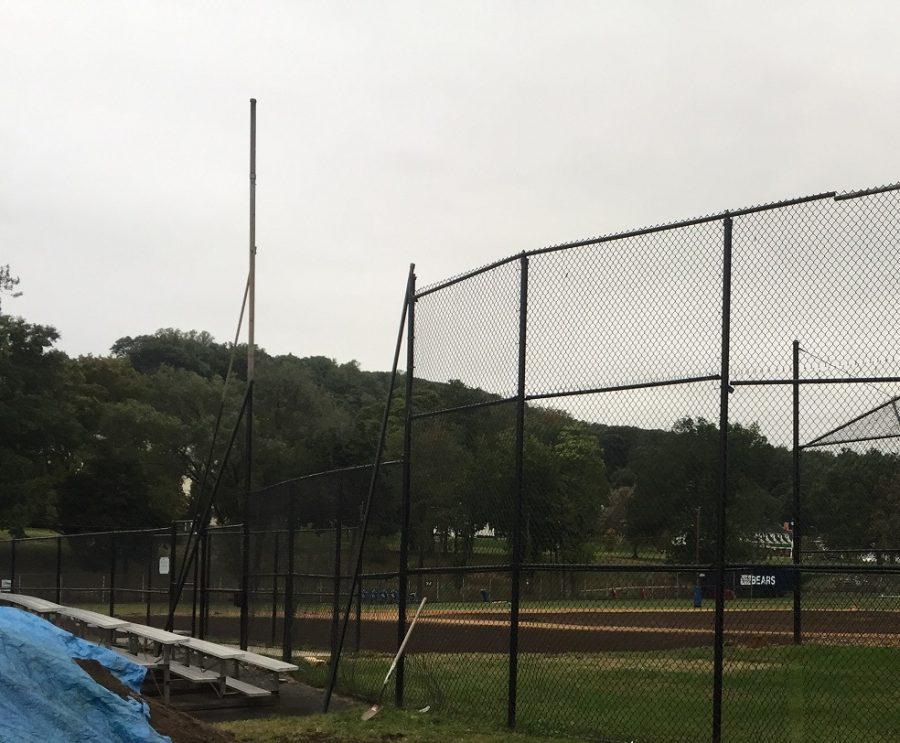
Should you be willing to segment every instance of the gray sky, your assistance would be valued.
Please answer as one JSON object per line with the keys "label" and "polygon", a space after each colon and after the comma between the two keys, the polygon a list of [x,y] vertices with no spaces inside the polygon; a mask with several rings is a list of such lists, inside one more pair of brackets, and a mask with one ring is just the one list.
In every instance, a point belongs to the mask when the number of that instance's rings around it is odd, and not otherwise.
{"label": "gray sky", "polygon": [[26,293],[6,309],[58,327],[68,353],[104,353],[116,338],[169,326],[210,330],[223,341],[232,334],[246,268],[248,98],[258,97],[258,341],[271,352],[355,358],[366,368],[388,367],[408,261],[416,261],[421,284],[522,249],[799,194],[893,182],[900,172],[898,61],[899,3],[556,2],[86,3],[0,0],[2,98],[0,102],[0,263],[11,263]]}

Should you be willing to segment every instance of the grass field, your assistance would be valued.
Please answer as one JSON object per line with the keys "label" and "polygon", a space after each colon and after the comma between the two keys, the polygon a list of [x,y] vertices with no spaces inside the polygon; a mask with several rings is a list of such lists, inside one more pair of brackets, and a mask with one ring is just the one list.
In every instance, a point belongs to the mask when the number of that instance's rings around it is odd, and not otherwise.
{"label": "grass field", "polygon": [[559,743],[576,740],[570,737],[559,738],[523,733],[511,733],[505,729],[477,724],[445,715],[393,709],[389,707],[384,709],[371,722],[360,721],[360,709],[325,715],[316,715],[305,717],[280,717],[225,723],[215,726],[231,732],[241,741],[249,743],[287,743],[315,741],[319,743],[384,743],[388,741],[415,741],[419,743],[444,743],[451,740],[469,743],[501,743],[506,740],[512,743]]}
{"label": "grass field", "polygon": [[[28,527],[25,531],[25,538],[31,538],[40,537],[44,538],[49,537],[55,537],[59,535],[59,532],[47,529]],[[8,530],[0,529],[0,541],[5,541],[12,538]]]}
{"label": "grass field", "polygon": [[[895,649],[809,646],[726,647],[723,722],[725,738],[730,741],[900,741],[900,651]],[[603,653],[572,655],[521,654],[519,664],[518,720],[521,731],[539,734],[578,736],[610,740],[661,741],[692,741],[709,739],[712,690],[712,650],[699,648],[673,651]],[[503,724],[506,707],[507,661],[503,654],[428,654],[410,656],[407,675],[407,703],[413,709],[429,704],[442,713],[464,720],[477,720],[486,730]],[[365,697],[377,688],[390,661],[387,656],[369,655],[343,658],[342,690]],[[326,668],[304,665],[299,677],[315,685],[324,684]]]}

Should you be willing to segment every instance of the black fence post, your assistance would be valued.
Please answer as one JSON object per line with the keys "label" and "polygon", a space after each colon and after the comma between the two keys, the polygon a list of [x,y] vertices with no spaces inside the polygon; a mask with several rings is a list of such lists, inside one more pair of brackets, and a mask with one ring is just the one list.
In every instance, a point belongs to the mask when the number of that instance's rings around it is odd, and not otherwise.
{"label": "black fence post", "polygon": [[173,616],[175,607],[174,606],[176,582],[175,571],[177,543],[177,524],[173,522],[170,528],[169,572],[168,598],[169,608],[169,614]]}
{"label": "black fence post", "polygon": [[333,663],[337,651],[340,617],[341,579],[341,540],[342,524],[341,513],[343,502],[344,472],[339,474],[339,484],[338,493],[335,501],[334,524],[333,596],[332,601],[332,618],[330,638],[331,659]]}
{"label": "black fence post", "polygon": [[205,561],[203,579],[203,608],[202,617],[204,637],[208,634],[209,627],[210,599],[212,595],[211,587],[211,581],[212,561],[211,557],[214,534],[210,534],[207,528],[206,536],[205,553]]}
{"label": "black fence post", "polygon": [[[408,562],[411,496],[411,462],[412,418],[413,408],[412,403],[414,367],[415,309],[415,295],[416,277],[414,273],[410,276],[410,284],[408,296],[407,321],[406,373],[405,386],[403,452],[402,475],[402,494],[400,548],[399,553],[397,648],[402,643],[406,632],[408,593]],[[401,655],[396,669],[395,684],[395,705],[400,708],[403,704],[405,676],[405,658]]]}
{"label": "black fence post", "polygon": [[724,634],[724,605],[726,542],[726,519],[728,488],[728,440],[730,377],[730,329],[731,307],[732,237],[732,217],[726,216],[723,222],[724,230],[722,305],[721,334],[720,391],[719,444],[719,496],[717,506],[716,560],[715,567],[716,574],[713,705],[712,736],[714,743],[721,742],[723,686]]}
{"label": "black fence post", "polygon": [[277,632],[278,585],[279,575],[279,559],[280,555],[279,532],[275,531],[274,539],[275,537],[273,564],[272,589],[272,605],[271,628],[271,640],[270,644],[273,648],[276,644]]}
{"label": "black fence post", "polygon": [[116,572],[116,532],[110,532],[110,559],[109,582],[109,603],[108,612],[110,616],[114,616],[115,610],[115,594]]}
{"label": "black fence post", "polygon": [[155,533],[151,532],[148,536],[148,551],[146,563],[146,589],[145,593],[146,611],[146,618],[145,622],[149,627],[151,618],[152,590],[153,565],[155,553]]}
{"label": "black fence post", "polygon": [[55,601],[58,605],[62,603],[62,582],[61,578],[62,558],[62,537],[56,537],[56,565],[55,588]]}
{"label": "black fence post", "polygon": [[509,650],[508,704],[507,715],[507,725],[511,728],[515,726],[516,716],[519,614],[521,569],[523,551],[522,526],[524,487],[524,449],[526,346],[527,320],[528,277],[529,259],[524,253],[520,260],[520,288],[518,357],[515,446],[515,483],[513,515],[513,537]]}
{"label": "black fence post", "polygon": [[355,603],[355,620],[354,643],[354,650],[356,654],[359,654],[361,647],[361,634],[362,612],[361,606],[362,602],[362,592],[363,578],[359,579],[357,587]]}
{"label": "black fence post", "polygon": [[199,549],[200,550],[198,576],[199,583],[198,620],[197,625],[199,639],[205,639],[206,635],[206,630],[207,602],[208,598],[207,591],[208,554],[209,531],[205,524],[201,529]]}
{"label": "black fence post", "polygon": [[292,634],[293,630],[294,606],[295,537],[295,518],[294,503],[296,495],[296,485],[290,484],[289,489],[287,543],[287,571],[285,581],[283,620],[282,659],[286,662],[290,662],[293,654]]}
{"label": "black fence post", "polygon": [[191,628],[190,633],[192,637],[198,637],[197,631],[198,629],[197,620],[198,596],[199,574],[199,566],[200,558],[195,556],[193,563],[192,605],[191,616]]}
{"label": "black fence post", "polygon": [[17,539],[13,537],[10,542],[10,590],[13,594],[17,592],[15,583],[16,577],[16,549]]}
{"label": "black fence post", "polygon": [[249,577],[250,567],[250,501],[252,486],[252,448],[253,426],[253,381],[248,381],[246,420],[246,490],[244,498],[244,514],[242,530],[241,559],[241,596],[240,619],[240,648],[246,651],[249,641],[250,581]]}
{"label": "black fence post", "polygon": [[793,642],[798,645],[802,643],[801,611],[801,578],[799,568],[801,560],[801,543],[802,537],[801,518],[800,471],[800,460],[799,407],[800,395],[799,372],[799,341],[794,340],[792,350],[793,384],[793,414],[792,481],[793,487],[792,562],[794,566],[793,585]]}

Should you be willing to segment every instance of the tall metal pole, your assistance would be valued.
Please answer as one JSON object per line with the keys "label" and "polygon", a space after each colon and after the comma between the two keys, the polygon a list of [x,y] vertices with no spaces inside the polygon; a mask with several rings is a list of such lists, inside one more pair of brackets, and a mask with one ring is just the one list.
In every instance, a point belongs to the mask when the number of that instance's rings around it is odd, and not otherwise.
{"label": "tall metal pole", "polygon": [[794,643],[799,645],[802,641],[801,620],[801,587],[799,567],[801,560],[801,533],[800,462],[799,403],[800,390],[799,377],[799,341],[794,340],[792,349],[793,373],[793,437],[792,460],[793,499],[792,562],[795,567],[793,578],[794,587],[793,592],[793,637]]}
{"label": "tall metal pole", "polygon": [[[416,277],[414,271],[414,264],[410,264],[411,273],[407,312],[407,333],[404,426],[402,474],[402,494],[401,527],[398,584],[398,609],[397,648],[401,645],[406,634],[408,590],[408,557],[410,537],[411,475],[412,416],[413,410],[412,403],[414,368],[415,306],[415,289]],[[395,686],[395,702],[397,707],[401,707],[403,703],[405,672],[405,659],[402,654],[396,667]]]}
{"label": "tall metal pole", "polygon": [[345,639],[355,592],[361,581],[365,545],[372,504],[381,469],[389,419],[395,389],[397,372],[412,284],[413,269],[411,265],[406,286],[401,316],[394,352],[388,390],[373,467],[362,518],[355,567],[348,593],[348,600],[343,617],[336,654],[331,665],[330,675],[323,702],[323,711],[328,712],[337,678],[341,653]]}
{"label": "tall metal pole", "polygon": [[726,543],[726,519],[728,492],[728,440],[730,377],[731,274],[732,268],[732,217],[726,216],[724,220],[723,276],[720,378],[719,459],[719,495],[717,509],[716,559],[715,563],[716,577],[714,655],[713,722],[712,740],[717,743],[721,740],[723,682],[724,639],[724,602]]}
{"label": "tall metal pole", "polygon": [[246,434],[246,486],[242,535],[241,607],[240,624],[240,649],[247,649],[249,638],[249,587],[250,545],[249,501],[252,488],[253,395],[253,389],[255,377],[255,270],[256,248],[255,231],[256,209],[256,99],[250,99],[250,166],[249,223],[248,327],[247,386]]}
{"label": "tall metal pole", "polygon": [[[250,144],[249,197],[249,262],[248,285],[248,341],[247,380],[251,385],[254,379],[255,343],[255,295],[256,219],[256,99],[250,99]],[[252,417],[248,416],[248,423]]]}
{"label": "tall metal pole", "polygon": [[527,314],[528,282],[529,259],[524,254],[520,260],[520,292],[518,358],[518,376],[516,412],[515,490],[514,494],[513,549],[512,557],[509,656],[508,697],[507,724],[511,729],[515,725],[516,713],[519,613],[521,573],[521,565],[523,558],[523,538],[524,458],[525,438],[524,434]]}

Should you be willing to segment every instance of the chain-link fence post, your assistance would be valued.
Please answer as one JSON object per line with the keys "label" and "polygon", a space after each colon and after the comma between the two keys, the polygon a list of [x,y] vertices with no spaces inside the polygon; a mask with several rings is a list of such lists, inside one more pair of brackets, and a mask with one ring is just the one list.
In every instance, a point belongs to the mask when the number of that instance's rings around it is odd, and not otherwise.
{"label": "chain-link fence post", "polygon": [[[414,365],[415,313],[415,295],[416,277],[414,273],[410,277],[407,314],[407,354],[405,388],[404,428],[402,474],[402,496],[398,588],[398,613],[397,642],[399,647],[403,640],[406,630],[406,618],[408,595],[408,561],[410,516],[411,454],[412,432],[412,405]],[[400,708],[403,704],[405,673],[405,659],[401,656],[396,670],[395,685],[395,704]]]}
{"label": "chain-link fence post", "polygon": [[207,587],[209,550],[209,532],[208,527],[204,524],[201,528],[199,551],[200,549],[198,579],[199,577],[199,609],[198,636],[202,639],[206,639],[207,629],[208,599]]}
{"label": "chain-link fence post", "polygon": [[62,537],[56,537],[56,564],[55,587],[55,601],[58,605],[62,603],[61,594],[62,582],[61,584],[62,566]]}
{"label": "chain-link fence post", "polygon": [[287,561],[284,595],[282,653],[283,661],[290,662],[293,654],[293,646],[294,592],[295,550],[295,514],[296,484],[290,483],[288,494]]}
{"label": "chain-link fence post", "polygon": [[799,568],[801,560],[801,538],[800,453],[799,412],[800,408],[799,359],[799,342],[794,339],[792,350],[792,368],[793,372],[792,397],[792,478],[793,500],[792,514],[793,518],[792,531],[792,562],[794,566],[793,579],[793,640],[795,644],[800,644],[802,640],[801,623],[801,586]]}
{"label": "chain-link fence post", "polygon": [[198,637],[198,631],[197,617],[198,599],[199,573],[199,562],[201,561],[194,550],[193,569],[192,599],[191,618],[191,628],[190,632],[192,637]]}
{"label": "chain-link fence post", "polygon": [[148,536],[147,541],[148,548],[146,562],[146,572],[145,576],[146,584],[146,589],[144,598],[146,606],[146,617],[145,622],[149,627],[151,618],[152,590],[153,565],[155,553],[155,532],[151,532]]}
{"label": "chain-link fence post", "polygon": [[722,291],[721,347],[720,374],[719,458],[716,549],[716,575],[713,702],[712,738],[715,743],[721,741],[723,684],[725,562],[726,558],[726,511],[728,491],[728,442],[730,375],[731,276],[732,268],[732,218],[727,215],[723,221],[724,237]]}
{"label": "chain-link fence post", "polygon": [[109,536],[110,548],[109,584],[109,603],[108,610],[109,616],[114,616],[115,610],[115,595],[116,573],[116,533],[111,531]]}
{"label": "chain-link fence post", "polygon": [[270,645],[274,647],[277,640],[277,622],[278,600],[278,590],[280,551],[280,533],[276,531],[274,537],[274,551],[273,562],[272,585],[271,627],[271,638]]}
{"label": "chain-link fence post", "polygon": [[516,413],[515,488],[513,510],[513,542],[511,588],[507,725],[511,728],[515,726],[517,690],[519,613],[521,570],[523,552],[522,533],[524,485],[524,447],[526,347],[527,323],[528,276],[529,260],[524,254],[520,260],[519,326]]}
{"label": "chain-link fence post", "polygon": [[337,651],[338,640],[340,628],[341,567],[341,539],[342,525],[341,512],[343,505],[344,473],[342,471],[339,475],[339,483],[337,496],[334,505],[334,531],[333,542],[334,546],[333,569],[332,619],[331,623],[330,644],[332,662]]}
{"label": "chain-link fence post", "polygon": [[362,613],[361,604],[362,606],[362,589],[363,581],[361,578],[357,585],[355,601],[354,644],[354,652],[358,655],[361,648],[361,635]]}
{"label": "chain-link fence post", "polygon": [[249,577],[250,561],[250,512],[249,507],[252,484],[252,457],[253,381],[249,385],[247,403],[246,434],[246,491],[244,495],[244,515],[241,536],[241,572],[240,583],[241,595],[240,618],[240,649],[247,650],[249,638],[250,581]]}
{"label": "chain-link fence post", "polygon": [[175,569],[176,561],[177,537],[177,524],[173,522],[170,528],[170,538],[169,561],[168,567],[169,573],[168,598],[169,610],[170,615],[174,613],[174,605],[176,585]]}

